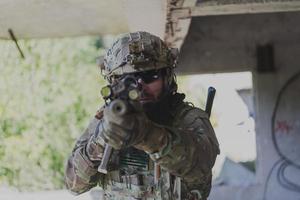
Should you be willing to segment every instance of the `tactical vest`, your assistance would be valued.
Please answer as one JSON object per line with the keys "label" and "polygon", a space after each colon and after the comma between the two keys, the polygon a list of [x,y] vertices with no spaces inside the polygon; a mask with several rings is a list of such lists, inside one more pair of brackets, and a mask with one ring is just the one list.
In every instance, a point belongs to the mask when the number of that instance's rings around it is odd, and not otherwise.
{"label": "tactical vest", "polygon": [[[148,154],[140,150],[131,147],[127,149],[119,151],[114,151],[111,161],[110,169],[107,175],[102,177],[100,181],[100,185],[103,189],[103,199],[112,200],[132,200],[136,199],[143,200],[186,200],[181,198],[182,194],[181,179],[172,175],[158,166],[150,159]],[[169,126],[181,128],[178,125],[180,121],[193,107],[183,102],[184,96],[179,96],[179,93],[176,98],[171,102],[174,109],[170,110],[171,117]]]}
{"label": "tactical vest", "polygon": [[104,189],[103,191],[105,199],[124,200],[131,200],[135,199],[146,200],[162,200],[179,199],[174,197],[172,183],[173,182],[172,177],[169,173],[161,169],[159,179],[154,178],[158,175],[155,173],[156,168],[154,164],[147,154],[142,151],[138,150],[134,148],[130,148],[119,152],[116,151],[114,156],[118,158],[119,165],[119,169],[110,171],[107,176],[106,176],[101,180],[101,184]]}

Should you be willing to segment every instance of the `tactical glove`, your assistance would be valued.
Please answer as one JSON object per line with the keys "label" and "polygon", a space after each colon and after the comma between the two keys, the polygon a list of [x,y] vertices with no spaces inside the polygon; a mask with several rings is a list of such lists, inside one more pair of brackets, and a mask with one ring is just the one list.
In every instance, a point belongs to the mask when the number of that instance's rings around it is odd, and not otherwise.
{"label": "tactical glove", "polygon": [[144,139],[149,130],[151,130],[152,123],[147,117],[140,107],[138,105],[134,105],[135,109],[130,112],[126,113],[123,115],[117,115],[111,110],[109,106],[104,108],[103,122],[101,125],[100,132],[99,136],[108,144],[112,146],[113,148],[118,149],[129,147],[141,143]]}

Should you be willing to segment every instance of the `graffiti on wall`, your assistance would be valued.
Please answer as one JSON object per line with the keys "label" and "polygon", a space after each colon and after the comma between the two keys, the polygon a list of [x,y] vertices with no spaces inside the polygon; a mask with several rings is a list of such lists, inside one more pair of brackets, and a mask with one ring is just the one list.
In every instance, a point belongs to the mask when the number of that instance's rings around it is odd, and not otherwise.
{"label": "graffiti on wall", "polygon": [[270,169],[266,182],[263,199],[266,200],[277,199],[276,195],[282,192],[289,195],[291,195],[285,199],[289,199],[291,198],[299,200],[300,192],[300,142],[300,101],[298,100],[300,88],[300,72],[297,73],[288,80],[279,91],[275,104],[271,121],[272,127],[272,141],[279,158]]}
{"label": "graffiti on wall", "polygon": [[281,121],[276,121],[275,129],[275,133],[283,133],[287,134],[291,133],[291,132],[294,128],[294,126],[292,122],[288,122],[287,120],[279,120]]}

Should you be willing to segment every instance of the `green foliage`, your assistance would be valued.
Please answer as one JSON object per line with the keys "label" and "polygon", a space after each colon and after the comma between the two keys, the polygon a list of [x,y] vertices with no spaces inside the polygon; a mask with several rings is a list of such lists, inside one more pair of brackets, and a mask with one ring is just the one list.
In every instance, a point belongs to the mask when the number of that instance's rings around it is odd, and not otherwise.
{"label": "green foliage", "polygon": [[95,58],[101,54],[103,50],[95,48],[96,38],[83,38],[32,40],[20,41],[20,45],[25,55],[25,60],[21,59],[13,41],[0,41],[0,149],[0,184],[7,184],[23,189],[35,190],[40,189],[55,189],[62,188],[65,162],[73,147],[75,140],[82,132],[98,107],[103,103],[98,92],[104,83],[96,66]]}
{"label": "green foliage", "polygon": [[96,49],[100,49],[104,47],[104,43],[102,37],[100,37],[96,39],[94,44],[96,48]]}

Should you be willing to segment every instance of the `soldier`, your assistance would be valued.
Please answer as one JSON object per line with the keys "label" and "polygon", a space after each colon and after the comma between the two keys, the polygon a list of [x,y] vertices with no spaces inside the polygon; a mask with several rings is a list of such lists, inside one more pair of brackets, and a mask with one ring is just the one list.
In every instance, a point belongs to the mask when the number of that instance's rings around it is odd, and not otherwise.
{"label": "soldier", "polygon": [[[206,112],[183,101],[186,95],[177,93],[177,86],[173,69],[176,67],[177,52],[167,47],[161,39],[147,32],[135,32],[123,35],[114,43],[105,56],[102,70],[106,79],[112,84],[118,81],[125,75],[130,74],[136,78],[141,92],[139,104],[142,109],[137,109],[122,116],[115,116],[107,105],[99,109],[82,136],[78,140],[67,163],[65,178],[66,187],[75,194],[82,194],[99,184],[103,190],[103,199],[157,199],[164,199],[203,200],[207,199],[211,188],[212,168],[219,150],[218,142]],[[115,149],[110,160],[107,174],[99,173],[97,169],[101,161],[106,143]]]}

